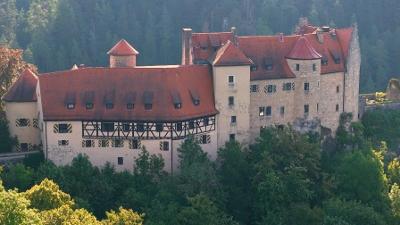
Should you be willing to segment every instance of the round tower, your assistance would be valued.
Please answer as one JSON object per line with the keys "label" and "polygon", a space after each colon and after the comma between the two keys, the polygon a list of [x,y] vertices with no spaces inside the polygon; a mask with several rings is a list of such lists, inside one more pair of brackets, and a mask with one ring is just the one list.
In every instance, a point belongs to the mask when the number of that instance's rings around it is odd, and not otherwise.
{"label": "round tower", "polygon": [[111,68],[122,67],[135,67],[136,65],[136,58],[139,53],[136,49],[129,44],[126,40],[122,39],[107,53],[110,57],[110,66]]}

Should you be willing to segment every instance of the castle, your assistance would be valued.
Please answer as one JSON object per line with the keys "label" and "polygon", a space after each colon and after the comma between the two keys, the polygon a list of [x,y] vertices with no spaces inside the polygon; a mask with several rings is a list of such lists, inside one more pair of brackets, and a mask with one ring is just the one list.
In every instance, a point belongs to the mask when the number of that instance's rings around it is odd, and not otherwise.
{"label": "castle", "polygon": [[233,27],[231,32],[195,33],[186,27],[182,32],[182,65],[137,66],[135,62],[140,53],[124,39],[119,42],[108,52],[110,63],[109,67],[74,67],[70,70],[37,75],[28,70],[23,73],[3,98],[6,114],[10,124],[10,132],[20,140],[16,150],[28,150],[36,145],[41,145],[46,158],[58,165],[66,165],[80,153],[86,154],[94,165],[100,166],[109,161],[118,170],[132,170],[135,158],[143,145],[151,154],[161,154],[165,161],[165,169],[171,172],[177,169],[178,164],[177,149],[185,138],[192,135],[212,159],[216,158],[218,148],[231,140],[236,140],[246,145],[254,141],[264,126],[291,124],[298,129],[314,129],[320,126],[335,133],[341,112],[351,112],[357,120],[360,70],[360,50],[356,26],[342,29],[304,25],[292,35],[258,36],[239,36]]}

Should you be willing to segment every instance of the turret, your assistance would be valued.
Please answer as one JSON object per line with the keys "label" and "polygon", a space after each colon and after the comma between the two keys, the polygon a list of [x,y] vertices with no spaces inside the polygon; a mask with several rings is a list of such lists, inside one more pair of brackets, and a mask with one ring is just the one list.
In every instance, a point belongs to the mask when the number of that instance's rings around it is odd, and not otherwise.
{"label": "turret", "polygon": [[110,56],[110,66],[111,68],[120,67],[135,67],[136,65],[136,58],[139,53],[136,49],[129,44],[126,40],[122,39],[110,50],[106,53]]}

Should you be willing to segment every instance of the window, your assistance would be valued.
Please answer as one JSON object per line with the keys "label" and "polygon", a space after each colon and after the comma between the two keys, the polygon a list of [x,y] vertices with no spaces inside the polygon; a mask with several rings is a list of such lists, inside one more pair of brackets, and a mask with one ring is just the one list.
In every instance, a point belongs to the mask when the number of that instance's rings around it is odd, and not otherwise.
{"label": "window", "polygon": [[319,112],[319,102],[318,104],[317,102],[316,107],[317,112]]}
{"label": "window", "polygon": [[337,86],[336,88],[336,92],[339,93],[340,91],[340,86]]}
{"label": "window", "polygon": [[228,102],[229,106],[234,106],[235,102],[234,104],[234,97],[233,96],[229,96],[228,100],[229,104]]}
{"label": "window", "polygon": [[175,124],[176,130],[178,131],[182,131],[182,122],[179,122]]}
{"label": "window", "polygon": [[286,107],[282,106],[280,108],[280,114],[282,117],[285,113],[285,108]]}
{"label": "window", "polygon": [[131,127],[129,123],[123,123],[122,126],[124,132],[128,132],[131,131]]}
{"label": "window", "polygon": [[137,123],[137,131],[140,132],[144,132],[145,128],[144,129],[144,124],[142,123]]}
{"label": "window", "polygon": [[300,71],[300,64],[296,64],[296,71]]}
{"label": "window", "polygon": [[231,116],[231,124],[236,124],[237,121],[237,117],[235,116]]}
{"label": "window", "polygon": [[195,124],[194,121],[189,121],[189,129],[194,129],[195,128]]}
{"label": "window", "polygon": [[128,110],[130,110],[134,109],[134,104],[132,103],[128,103],[126,106]]}
{"label": "window", "polygon": [[321,64],[324,65],[328,65],[328,58],[324,56],[323,56],[321,60]]}
{"label": "window", "polygon": [[309,105],[307,104],[305,105],[304,106],[304,114],[308,114],[309,112]]}
{"label": "window", "polygon": [[29,119],[21,118],[22,119],[17,119],[16,122],[16,126],[19,127],[29,127],[30,125],[30,121]]}
{"label": "window", "polygon": [[69,141],[67,140],[59,140],[58,143],[59,146],[68,146],[69,145]]}
{"label": "window", "polygon": [[235,77],[233,75],[229,75],[228,78],[228,82],[229,86],[234,86],[235,84]]}
{"label": "window", "polygon": [[67,109],[74,109],[75,108],[75,104],[74,103],[70,103],[68,104],[67,105]]}
{"label": "window", "polygon": [[283,84],[283,90],[286,91],[290,91],[295,89],[295,83],[293,82],[294,83],[288,82],[284,83]]}
{"label": "window", "polygon": [[259,116],[264,116],[265,114],[265,107],[259,107]]}
{"label": "window", "polygon": [[152,104],[146,104],[144,105],[145,109],[146,110],[151,110],[152,108]]}
{"label": "window", "polygon": [[69,130],[70,126],[71,125],[64,123],[60,124],[58,124],[58,133],[69,133],[70,129]]}
{"label": "window", "polygon": [[157,123],[156,126],[156,131],[158,132],[162,132],[163,131],[163,127],[164,127],[163,123]]}
{"label": "window", "polygon": [[132,139],[134,140],[130,140],[130,149],[140,149],[141,145],[140,147],[141,144],[139,139]]}
{"label": "window", "polygon": [[101,131],[104,132],[113,132],[114,130],[114,123],[112,122],[102,122],[101,125]]}
{"label": "window", "polygon": [[271,64],[267,65],[265,65],[265,69],[268,71],[271,71],[273,69],[273,65]]}
{"label": "window", "polygon": [[160,150],[165,151],[169,151],[169,142],[167,141],[161,141],[160,144]]}
{"label": "window", "polygon": [[229,141],[235,141],[236,139],[236,135],[234,134],[230,134],[229,137]]}
{"label": "window", "polygon": [[204,118],[203,119],[203,123],[205,126],[209,125],[209,119],[210,118],[206,117]]}
{"label": "window", "polygon": [[259,86],[255,84],[254,84],[250,86],[250,92],[253,93],[260,91],[259,90]]}
{"label": "window", "polygon": [[336,112],[340,111],[339,110],[339,104],[336,104]]}
{"label": "window", "polygon": [[112,147],[119,148],[125,147],[124,146],[124,140],[120,139],[113,139],[112,142]]}
{"label": "window", "polygon": [[111,103],[107,103],[106,105],[106,109],[113,109],[113,104]]}
{"label": "window", "polygon": [[317,65],[315,64],[312,65],[313,71],[316,71],[317,69]]}
{"label": "window", "polygon": [[29,149],[29,144],[27,143],[20,143],[20,151],[28,151]]}
{"label": "window", "polygon": [[267,90],[265,90],[267,94],[268,93],[272,93],[276,92],[276,85],[267,85],[265,89]]}
{"label": "window", "polygon": [[266,109],[266,114],[265,112],[266,116],[272,116],[272,111],[271,106],[267,106]]}
{"label": "window", "polygon": [[123,157],[118,157],[117,159],[118,165],[123,165]]}
{"label": "window", "polygon": [[180,103],[175,103],[174,105],[175,109],[180,109],[182,106],[182,104]]}
{"label": "window", "polygon": [[87,148],[95,147],[94,146],[94,141],[92,140],[83,140],[82,145],[82,147]]}
{"label": "window", "polygon": [[211,136],[209,135],[200,135],[198,138],[199,145],[200,144],[209,144],[211,141]]}
{"label": "window", "polygon": [[103,140],[99,140],[99,147],[108,147],[109,145],[109,140],[105,139],[101,139]]}
{"label": "window", "polygon": [[93,109],[93,103],[86,103],[86,109]]}
{"label": "window", "polygon": [[310,85],[307,81],[305,84],[304,82],[304,91],[308,92],[310,89]]}
{"label": "window", "polygon": [[250,67],[250,69],[252,72],[257,71],[258,67],[257,69],[257,65],[252,64]]}

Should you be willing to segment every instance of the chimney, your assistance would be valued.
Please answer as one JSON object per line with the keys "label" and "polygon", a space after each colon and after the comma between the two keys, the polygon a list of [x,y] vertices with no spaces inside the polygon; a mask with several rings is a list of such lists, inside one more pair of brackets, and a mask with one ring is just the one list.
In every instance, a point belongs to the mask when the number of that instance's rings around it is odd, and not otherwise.
{"label": "chimney", "polygon": [[284,34],[283,33],[279,33],[279,37],[278,35],[279,39],[279,42],[282,43],[284,42]]}
{"label": "chimney", "polygon": [[317,34],[317,38],[319,42],[319,43],[323,44],[324,42],[324,33],[322,31],[318,30],[317,29],[316,36]]}
{"label": "chimney", "polygon": [[236,27],[231,27],[231,33],[233,34],[233,38],[232,42],[237,46],[238,44],[237,35],[237,31]]}
{"label": "chimney", "polygon": [[182,65],[188,65],[192,64],[192,29],[190,28],[183,28],[182,33]]}

